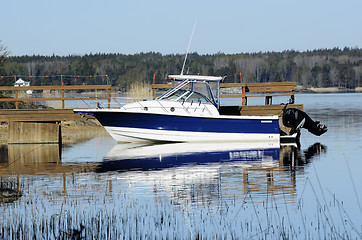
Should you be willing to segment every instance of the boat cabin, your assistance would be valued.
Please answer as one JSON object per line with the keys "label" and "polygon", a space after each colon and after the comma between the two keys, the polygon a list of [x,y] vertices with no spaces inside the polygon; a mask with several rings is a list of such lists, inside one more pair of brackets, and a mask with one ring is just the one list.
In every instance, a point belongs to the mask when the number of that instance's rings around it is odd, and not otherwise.
{"label": "boat cabin", "polygon": [[196,75],[168,75],[172,80],[173,88],[161,95],[157,100],[170,100],[182,102],[200,103],[210,103],[214,105],[218,109],[220,105],[220,82],[225,78],[221,77],[202,76]]}

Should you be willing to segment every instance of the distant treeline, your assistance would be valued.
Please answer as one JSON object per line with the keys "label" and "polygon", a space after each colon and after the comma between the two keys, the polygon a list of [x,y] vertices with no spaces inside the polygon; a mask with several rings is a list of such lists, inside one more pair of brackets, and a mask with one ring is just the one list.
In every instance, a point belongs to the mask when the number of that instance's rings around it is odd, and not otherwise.
{"label": "distant treeline", "polygon": [[[307,87],[337,87],[354,88],[362,85],[360,81],[362,74],[362,49],[356,48],[347,48],[341,49],[335,48],[301,52],[293,51],[257,53],[225,54],[221,53],[210,55],[200,55],[196,53],[190,53],[186,63],[184,74],[193,74],[223,76],[227,76],[226,82],[240,82],[240,73],[244,82],[276,82],[295,81],[299,85]],[[130,55],[118,54],[89,54],[81,56],[26,56],[8,57],[0,69],[0,85],[12,85],[14,81],[14,75],[21,76],[24,80],[31,81],[31,85],[41,85],[60,84],[60,75],[64,76],[63,82],[68,85],[73,84],[105,84],[107,74],[111,85],[123,88],[137,81],[152,82],[154,75],[157,83],[166,82],[168,74],[180,74],[184,56],[179,54],[165,55],[159,53],[149,52]]]}

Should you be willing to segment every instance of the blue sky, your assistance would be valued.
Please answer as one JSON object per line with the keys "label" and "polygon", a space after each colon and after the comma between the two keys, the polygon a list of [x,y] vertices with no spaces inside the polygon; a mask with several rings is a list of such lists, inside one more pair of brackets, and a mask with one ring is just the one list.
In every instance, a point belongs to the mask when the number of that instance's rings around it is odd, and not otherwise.
{"label": "blue sky", "polygon": [[153,51],[164,54],[185,53],[196,18],[197,22],[190,50],[201,54],[255,52],[294,50],[303,51],[324,48],[362,47],[362,0],[329,1],[307,0],[302,1],[286,0],[218,0],[185,0],[181,1],[163,0],[57,0],[10,0],[1,2],[0,27],[0,40],[11,51],[11,55],[59,55],[101,53],[115,53],[130,54]]}

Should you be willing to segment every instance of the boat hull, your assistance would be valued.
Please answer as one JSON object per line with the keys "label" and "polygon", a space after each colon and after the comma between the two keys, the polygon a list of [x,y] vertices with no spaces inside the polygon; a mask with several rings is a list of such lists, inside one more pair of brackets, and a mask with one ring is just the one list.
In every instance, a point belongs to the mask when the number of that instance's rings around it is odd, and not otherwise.
{"label": "boat hull", "polygon": [[105,128],[117,142],[159,141],[160,142],[179,142],[222,141],[279,141],[279,125],[277,116],[267,117],[255,117],[206,116],[181,116],[177,115],[131,112],[119,111],[96,110],[92,111],[83,111],[78,113],[93,115]]}

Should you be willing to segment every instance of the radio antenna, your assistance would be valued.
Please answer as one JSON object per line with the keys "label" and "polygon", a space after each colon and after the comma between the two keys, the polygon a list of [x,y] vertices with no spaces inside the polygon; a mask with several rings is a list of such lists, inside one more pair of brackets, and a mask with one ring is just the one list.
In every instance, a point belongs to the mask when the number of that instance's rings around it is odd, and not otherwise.
{"label": "radio antenna", "polygon": [[183,73],[185,66],[187,58],[191,43],[195,28],[196,27],[197,19],[196,19],[194,24],[191,36],[189,42],[188,47],[186,52],[185,57],[182,68],[180,76],[181,75],[183,75]]}

